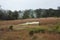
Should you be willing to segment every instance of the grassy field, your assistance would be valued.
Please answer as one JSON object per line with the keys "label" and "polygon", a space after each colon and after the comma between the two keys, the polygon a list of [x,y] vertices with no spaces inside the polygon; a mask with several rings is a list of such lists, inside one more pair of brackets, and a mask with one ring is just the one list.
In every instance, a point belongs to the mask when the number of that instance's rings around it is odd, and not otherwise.
{"label": "grassy field", "polygon": [[[31,19],[17,20],[12,20],[4,21],[0,21],[0,36],[0,40],[60,40],[60,18],[34,18],[36,19]],[[37,25],[19,25],[22,23],[29,22],[33,22],[34,21],[39,21],[40,22],[40,26],[39,24]],[[11,26],[13,26],[13,30],[11,30],[7,29]],[[1,31],[2,28],[4,30]]]}

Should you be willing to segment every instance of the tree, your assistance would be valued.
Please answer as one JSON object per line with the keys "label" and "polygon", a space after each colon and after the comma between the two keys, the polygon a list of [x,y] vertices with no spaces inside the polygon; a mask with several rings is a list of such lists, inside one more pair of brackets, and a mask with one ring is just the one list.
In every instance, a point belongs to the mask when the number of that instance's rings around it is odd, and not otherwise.
{"label": "tree", "polygon": [[14,19],[18,19],[19,16],[18,11],[14,11],[13,14]]}
{"label": "tree", "polygon": [[9,10],[8,13],[8,19],[11,20],[18,19],[19,14],[18,13],[17,11],[12,12],[12,11]]}
{"label": "tree", "polygon": [[34,18],[34,16],[35,15],[31,14],[31,17]]}
{"label": "tree", "polygon": [[45,17],[53,17],[54,15],[54,10],[51,8],[47,9],[46,8],[42,16]]}
{"label": "tree", "polygon": [[10,9],[8,12],[8,20],[12,20],[13,18],[12,13],[13,15],[13,13]]}
{"label": "tree", "polygon": [[37,18],[40,18],[41,12],[43,10],[39,9],[37,9],[35,10]]}
{"label": "tree", "polygon": [[3,13],[0,9],[0,19],[2,19]]}
{"label": "tree", "polygon": [[54,10],[51,8],[49,8],[48,11],[48,17],[53,17],[54,15]]}
{"label": "tree", "polygon": [[58,10],[60,10],[60,6],[59,5]]}
{"label": "tree", "polygon": [[58,10],[57,8],[56,13],[57,17],[60,17],[60,7],[58,7]]}
{"label": "tree", "polygon": [[23,19],[30,18],[29,14],[30,12],[30,10],[25,10],[23,15]]}

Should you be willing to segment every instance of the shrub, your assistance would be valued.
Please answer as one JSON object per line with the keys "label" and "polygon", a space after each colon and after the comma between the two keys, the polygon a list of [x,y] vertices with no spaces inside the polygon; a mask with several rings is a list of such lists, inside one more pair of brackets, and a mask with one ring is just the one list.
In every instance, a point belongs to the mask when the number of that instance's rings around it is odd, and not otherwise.
{"label": "shrub", "polygon": [[59,28],[59,26],[57,26],[56,29],[57,31]]}
{"label": "shrub", "polygon": [[13,30],[13,26],[11,26],[10,25],[9,30]]}
{"label": "shrub", "polygon": [[31,36],[33,36],[34,32],[32,31],[30,31],[29,34]]}
{"label": "shrub", "polygon": [[60,34],[60,32],[57,33]]}

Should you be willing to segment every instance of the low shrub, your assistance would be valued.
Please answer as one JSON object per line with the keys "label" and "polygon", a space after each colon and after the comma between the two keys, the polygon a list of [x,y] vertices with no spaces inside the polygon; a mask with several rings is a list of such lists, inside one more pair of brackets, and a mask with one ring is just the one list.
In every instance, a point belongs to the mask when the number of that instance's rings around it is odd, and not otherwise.
{"label": "low shrub", "polygon": [[30,31],[29,34],[31,36],[33,36],[34,32],[32,31]]}
{"label": "low shrub", "polygon": [[13,31],[11,30],[13,30],[13,26],[11,26],[13,25],[9,26],[9,30]]}

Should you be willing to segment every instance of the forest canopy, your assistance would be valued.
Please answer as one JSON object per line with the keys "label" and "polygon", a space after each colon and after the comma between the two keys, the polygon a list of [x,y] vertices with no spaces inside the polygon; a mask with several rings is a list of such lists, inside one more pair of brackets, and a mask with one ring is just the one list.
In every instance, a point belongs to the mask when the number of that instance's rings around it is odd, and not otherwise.
{"label": "forest canopy", "polygon": [[41,8],[33,10],[33,9],[26,10],[22,11],[21,10],[17,11],[18,10],[13,11],[9,10],[5,10],[0,8],[0,20],[12,20],[21,19],[34,18],[41,18],[45,17],[43,18],[48,17],[60,17],[60,7],[59,7],[56,9],[51,8],[47,9],[41,9]]}

